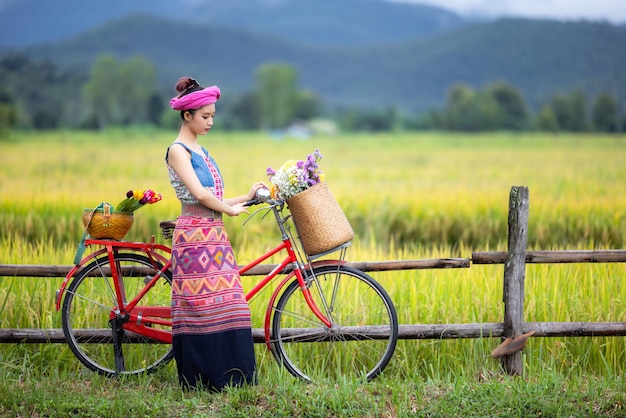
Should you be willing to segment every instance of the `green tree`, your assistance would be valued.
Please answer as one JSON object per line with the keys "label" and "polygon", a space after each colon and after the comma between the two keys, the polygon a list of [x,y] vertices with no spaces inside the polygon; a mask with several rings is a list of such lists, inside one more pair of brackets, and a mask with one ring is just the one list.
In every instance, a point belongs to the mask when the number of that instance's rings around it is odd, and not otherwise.
{"label": "green tree", "polygon": [[448,95],[447,106],[445,113],[445,128],[453,130],[466,131],[470,132],[477,131],[493,130],[497,128],[500,117],[500,109],[498,103],[492,94],[488,94],[485,92],[476,92],[468,86],[462,85],[456,85],[450,91]]}
{"label": "green tree", "polygon": [[605,93],[599,95],[595,101],[592,110],[592,122],[595,129],[604,132],[614,132],[618,130],[618,126],[617,117],[618,113],[616,100],[610,95]]}
{"label": "green tree", "polygon": [[153,64],[149,59],[139,56],[133,56],[118,69],[118,92],[120,96],[117,101],[117,105],[121,111],[120,122],[125,125],[147,122],[150,104],[150,100],[155,91],[156,71]]}
{"label": "green tree", "polygon": [[[11,97],[11,110],[5,108],[2,112],[9,121],[15,119],[15,128],[28,128],[43,129],[54,128],[63,123],[73,126],[77,119],[70,110],[80,107],[80,87],[84,81],[84,77],[69,73],[59,74],[55,65],[46,61],[35,61],[22,54],[8,54],[0,58],[0,84],[2,90]],[[7,105],[6,99],[3,106]]]}
{"label": "green tree", "polygon": [[229,116],[229,120],[228,127],[234,129],[252,130],[261,128],[261,122],[260,107],[254,93],[249,92],[235,99],[232,103],[228,105],[225,111]]}
{"label": "green tree", "polygon": [[16,106],[12,97],[8,92],[2,91],[0,89],[0,136],[11,130],[16,126],[17,122],[17,111]]}
{"label": "green tree", "polygon": [[446,107],[443,118],[443,129],[459,130],[461,125],[465,124],[466,112],[468,106],[476,95],[475,91],[470,86],[459,84],[453,86],[448,93],[446,103]]}
{"label": "green tree", "polygon": [[301,90],[296,92],[294,107],[293,112],[293,116],[295,119],[306,120],[310,120],[320,115],[321,103],[318,97],[313,92]]}
{"label": "green tree", "polygon": [[588,122],[587,111],[586,98],[583,92],[579,91],[575,91],[569,95],[569,98],[572,115],[572,124],[570,127],[571,130],[578,132],[586,130],[588,127]]}
{"label": "green tree", "polygon": [[297,71],[292,67],[284,64],[274,63],[262,65],[256,72],[256,86],[255,95],[259,113],[262,121],[263,128],[270,129],[280,129],[284,128],[293,120],[294,112],[294,104],[296,103],[297,91],[296,85],[297,79]]}
{"label": "green tree", "polygon": [[[155,90],[150,96],[147,102],[147,121],[154,125],[160,125],[162,119],[162,115],[166,109],[165,104],[165,99],[159,94]],[[168,107],[166,111],[171,112],[171,111]]]}
{"label": "green tree", "polygon": [[572,131],[576,132],[585,130],[587,125],[586,110],[586,101],[582,92],[575,92],[568,95],[555,94],[550,103],[552,110],[560,128],[566,131]]}
{"label": "green tree", "polygon": [[535,123],[536,127],[539,131],[554,132],[559,132],[560,128],[558,121],[551,106],[548,105],[543,107],[538,114]]}
{"label": "green tree", "polygon": [[121,113],[117,105],[120,101],[121,95],[121,90],[118,82],[120,77],[118,77],[120,65],[116,57],[111,54],[106,54],[99,57],[91,70],[89,80],[83,87],[83,98],[86,105],[87,114],[96,118],[98,129],[105,129],[108,125],[119,123],[121,119]]}
{"label": "green tree", "polygon": [[99,57],[91,70],[89,80],[83,87],[83,98],[88,118],[95,118],[98,129],[103,129],[110,125],[124,125],[149,122],[149,112],[154,111],[154,104],[151,100],[156,92],[155,82],[156,72],[153,63],[145,58],[137,56],[131,58],[125,63],[120,63],[114,55],[106,54]]}
{"label": "green tree", "polygon": [[514,87],[504,82],[500,82],[491,85],[485,90],[485,94],[492,97],[498,107],[498,114],[496,124],[498,129],[511,130],[522,130],[526,128],[528,123],[529,114],[521,93]]}

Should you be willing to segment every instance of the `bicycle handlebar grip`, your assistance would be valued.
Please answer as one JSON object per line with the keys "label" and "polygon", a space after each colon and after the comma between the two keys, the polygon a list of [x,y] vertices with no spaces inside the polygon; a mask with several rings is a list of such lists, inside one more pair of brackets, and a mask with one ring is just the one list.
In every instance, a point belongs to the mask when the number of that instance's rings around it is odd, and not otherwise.
{"label": "bicycle handlebar grip", "polygon": [[256,205],[260,203],[261,203],[258,198],[253,199],[249,200],[243,204],[245,205],[243,206],[249,206]]}
{"label": "bicycle handlebar grip", "polygon": [[244,205],[246,206],[250,206],[259,204],[268,201],[270,198],[270,193],[269,189],[265,188],[256,189],[255,198],[247,201]]}

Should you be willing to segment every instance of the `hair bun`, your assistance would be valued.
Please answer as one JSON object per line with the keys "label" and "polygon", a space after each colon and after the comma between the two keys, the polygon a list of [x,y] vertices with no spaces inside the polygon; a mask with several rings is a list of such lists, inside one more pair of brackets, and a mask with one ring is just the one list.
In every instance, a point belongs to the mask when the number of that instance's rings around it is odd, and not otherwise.
{"label": "hair bun", "polygon": [[181,77],[178,81],[175,88],[177,92],[182,93],[190,89],[197,87],[199,87],[199,83],[194,79],[190,77]]}

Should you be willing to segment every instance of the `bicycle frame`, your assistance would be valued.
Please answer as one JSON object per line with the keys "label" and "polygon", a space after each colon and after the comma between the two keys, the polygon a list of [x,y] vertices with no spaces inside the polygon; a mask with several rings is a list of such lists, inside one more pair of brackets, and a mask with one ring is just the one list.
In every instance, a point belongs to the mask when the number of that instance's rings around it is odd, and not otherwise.
{"label": "bicycle frame", "polygon": [[313,300],[304,276],[302,272],[310,269],[314,266],[324,264],[331,263],[338,264],[337,260],[328,260],[309,264],[305,266],[299,263],[291,241],[287,235],[283,235],[282,242],[278,245],[255,260],[239,269],[239,273],[243,274],[267,259],[283,250],[287,250],[287,256],[277,265],[245,295],[248,302],[290,264],[292,267],[292,271],[284,277],[273,293],[268,304],[265,316],[264,325],[264,334],[267,347],[271,350],[270,329],[272,315],[274,303],[284,286],[291,281],[294,275],[296,276],[304,297],[308,305],[312,311],[327,327],[332,328],[332,324],[329,320],[319,309]]}
{"label": "bicycle frame", "polygon": [[[140,306],[139,303],[146,294],[171,266],[171,259],[158,252],[160,251],[171,255],[171,249],[165,245],[155,244],[153,236],[152,241],[148,243],[140,242],[123,242],[112,240],[88,239],[84,242],[86,246],[95,245],[103,247],[82,259],[79,264],[74,266],[66,276],[60,288],[57,292],[56,303],[56,311],[60,310],[63,297],[67,286],[77,271],[102,255],[107,254],[110,266],[115,266],[115,255],[121,250],[143,254],[151,261],[157,272],[138,294],[130,301],[126,301],[123,285],[119,279],[119,272],[116,268],[112,269],[111,274],[118,306],[112,307],[110,315],[110,320],[120,316],[126,318],[123,328],[141,335],[144,335],[164,343],[172,343],[171,332],[152,328],[146,325],[155,324],[172,327],[170,307],[156,306]],[[163,265],[159,270],[158,265]]]}
{"label": "bicycle frame", "polygon": [[[150,243],[138,242],[125,242],[110,240],[89,239],[85,241],[85,245],[98,245],[103,247],[82,259],[80,263],[72,268],[65,278],[56,296],[56,310],[60,310],[66,288],[73,277],[81,268],[104,254],[108,255],[109,265],[115,266],[115,255],[120,251],[126,250],[146,255],[153,264],[157,272],[139,293],[131,301],[125,302],[126,296],[116,267],[111,273],[119,306],[112,307],[110,318],[114,319],[120,317],[124,317],[123,329],[147,336],[162,343],[172,343],[171,331],[153,328],[145,325],[156,324],[172,327],[170,307],[138,305],[142,299],[171,266],[171,247],[154,243],[154,235]],[[332,323],[320,310],[312,299],[305,276],[302,272],[311,271],[315,266],[344,264],[342,260],[325,260],[304,264],[299,261],[291,239],[284,225],[288,217],[282,217],[277,206],[271,206],[282,234],[281,243],[250,263],[239,268],[239,273],[243,274],[281,251],[287,251],[286,257],[277,265],[246,294],[247,302],[256,295],[278,275],[291,265],[292,272],[287,273],[272,294],[266,311],[264,323],[264,336],[267,347],[271,350],[270,329],[274,303],[285,285],[296,277],[307,303],[311,310],[327,327],[332,328]],[[169,254],[168,258],[159,252]],[[160,263],[161,269],[157,268]]]}

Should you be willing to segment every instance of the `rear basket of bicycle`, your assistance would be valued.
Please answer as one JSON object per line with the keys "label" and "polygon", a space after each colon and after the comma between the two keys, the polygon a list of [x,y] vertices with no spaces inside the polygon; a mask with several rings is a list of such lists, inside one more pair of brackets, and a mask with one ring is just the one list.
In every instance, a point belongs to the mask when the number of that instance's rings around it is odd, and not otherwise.
{"label": "rear basket of bicycle", "polygon": [[313,256],[331,250],[351,241],[354,237],[354,233],[349,222],[341,208],[325,182],[315,185],[287,200],[287,204],[293,219],[305,253],[309,256]]}
{"label": "rear basket of bicycle", "polygon": [[122,240],[130,229],[134,221],[134,217],[132,212],[122,212],[114,210],[105,203],[104,207],[100,207],[95,209],[85,209],[82,216],[82,221],[88,234],[95,239],[107,239]]}

